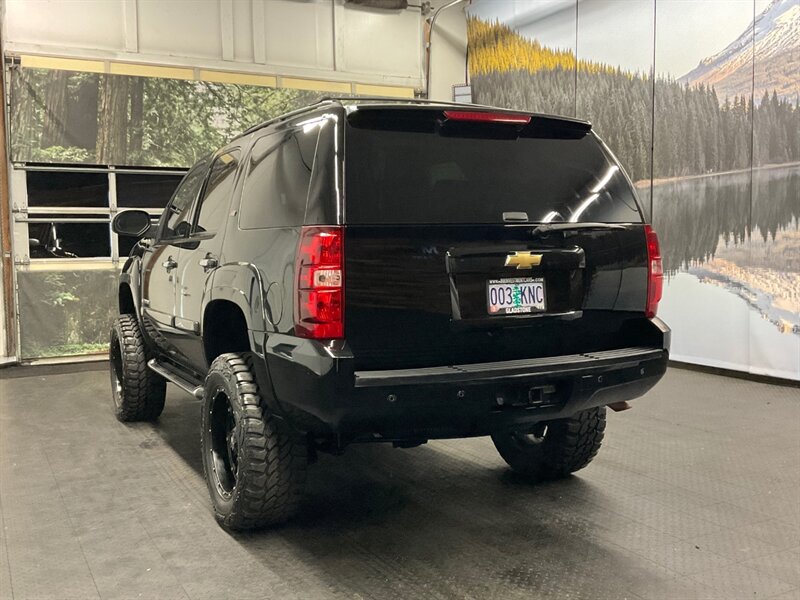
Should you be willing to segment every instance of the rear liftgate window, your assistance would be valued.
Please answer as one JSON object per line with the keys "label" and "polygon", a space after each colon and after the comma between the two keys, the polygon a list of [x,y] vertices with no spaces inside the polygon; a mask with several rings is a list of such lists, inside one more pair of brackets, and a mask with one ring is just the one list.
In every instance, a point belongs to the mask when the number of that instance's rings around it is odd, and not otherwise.
{"label": "rear liftgate window", "polygon": [[529,222],[572,222],[641,223],[642,218],[631,186],[615,161],[609,156],[595,136],[580,125],[533,115],[529,124],[483,123],[448,120],[441,111],[367,109],[355,112],[349,117],[346,137],[346,219],[349,224],[504,223],[503,213],[523,213]]}

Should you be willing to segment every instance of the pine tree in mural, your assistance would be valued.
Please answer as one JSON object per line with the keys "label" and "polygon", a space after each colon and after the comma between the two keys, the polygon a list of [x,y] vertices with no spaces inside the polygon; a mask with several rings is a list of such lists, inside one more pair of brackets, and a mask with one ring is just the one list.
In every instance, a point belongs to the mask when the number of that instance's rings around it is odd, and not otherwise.
{"label": "pine tree in mural", "polygon": [[[536,112],[545,112],[575,116],[589,119],[621,160],[633,180],[644,180],[650,176],[649,153],[645,150],[651,146],[651,112],[653,81],[649,75],[629,72],[591,61],[576,61],[572,52],[551,50],[521,36],[505,25],[469,18],[469,60],[474,102]],[[714,88],[703,85],[689,86],[667,77],[655,81],[655,140],[653,174],[657,178],[692,175],[749,168],[751,161],[751,137],[755,121],[755,165],[780,164],[800,161],[800,107],[774,94],[765,96],[756,107],[751,100],[738,96],[724,99],[721,105]]]}
{"label": "pine tree in mural", "polygon": [[95,151],[95,159],[97,164],[124,164],[127,147],[127,128],[128,122],[127,115],[129,78],[110,75],[106,75],[102,79],[98,104],[99,123]]}
{"label": "pine tree in mural", "polygon": [[251,126],[314,101],[320,96],[318,92],[159,78],[145,78],[14,67],[11,71],[12,98],[10,120],[12,159],[16,161],[187,167]]}
{"label": "pine tree in mural", "polygon": [[71,73],[69,79],[68,97],[69,103],[68,113],[69,135],[69,146],[84,150],[88,156],[95,147],[98,124],[97,113],[90,108],[98,106],[99,82],[102,75],[91,73]]}
{"label": "pine tree in mural", "polygon": [[137,162],[141,162],[143,146],[143,126],[144,104],[144,84],[145,80],[142,78],[134,78],[130,83],[130,112],[128,153],[131,160]]}
{"label": "pine tree in mural", "polygon": [[67,141],[68,103],[68,71],[51,71],[48,75],[45,96],[46,102],[43,121],[42,134],[40,140],[40,147],[45,148],[56,146],[66,147],[71,144]]}

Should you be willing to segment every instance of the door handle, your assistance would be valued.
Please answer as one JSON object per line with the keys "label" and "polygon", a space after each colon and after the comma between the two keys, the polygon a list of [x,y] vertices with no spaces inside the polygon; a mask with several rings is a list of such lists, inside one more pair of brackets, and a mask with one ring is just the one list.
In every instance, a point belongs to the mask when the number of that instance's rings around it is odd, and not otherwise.
{"label": "door handle", "polygon": [[162,263],[162,267],[169,272],[170,271],[178,266],[176,261],[170,256]]}
{"label": "door handle", "polygon": [[210,269],[214,268],[218,266],[218,259],[209,253],[204,258],[199,260],[199,265],[206,271]]}

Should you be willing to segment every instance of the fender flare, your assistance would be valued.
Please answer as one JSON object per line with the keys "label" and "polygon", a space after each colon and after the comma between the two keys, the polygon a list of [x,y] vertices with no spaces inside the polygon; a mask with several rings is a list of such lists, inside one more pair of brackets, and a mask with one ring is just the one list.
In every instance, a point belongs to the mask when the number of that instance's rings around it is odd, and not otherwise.
{"label": "fender flare", "polygon": [[266,339],[269,334],[274,333],[275,328],[269,317],[270,312],[266,300],[269,287],[257,267],[249,263],[227,263],[216,269],[203,308],[203,321],[201,325],[201,336],[204,332],[206,313],[210,304],[216,301],[227,301],[238,307],[244,315],[250,341],[250,347],[262,360],[256,361],[257,378],[268,407],[278,418],[285,418],[285,409],[275,396],[273,384],[266,361]]}
{"label": "fender flare", "polygon": [[[118,295],[122,285],[127,285],[131,293],[134,305],[135,313],[138,320],[141,320],[141,259],[138,257],[129,257],[122,269],[119,276],[118,287]],[[117,304],[119,309],[119,297],[117,297]]]}
{"label": "fender flare", "polygon": [[[209,304],[219,300],[226,300],[238,306],[244,315],[249,332],[269,332],[275,330],[269,315],[269,308],[266,303],[267,292],[268,288],[260,271],[253,265],[249,263],[228,263],[215,270],[213,280],[203,311],[204,318]],[[201,323],[201,330],[205,326]]]}

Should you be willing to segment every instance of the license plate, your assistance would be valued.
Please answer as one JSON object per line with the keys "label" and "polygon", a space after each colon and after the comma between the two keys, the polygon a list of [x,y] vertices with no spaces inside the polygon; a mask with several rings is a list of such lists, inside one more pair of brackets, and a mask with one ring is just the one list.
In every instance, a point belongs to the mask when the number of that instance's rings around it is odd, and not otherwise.
{"label": "license plate", "polygon": [[544,278],[506,278],[504,279],[487,280],[487,305],[488,313],[493,315],[512,314],[520,314],[544,311],[546,307]]}

